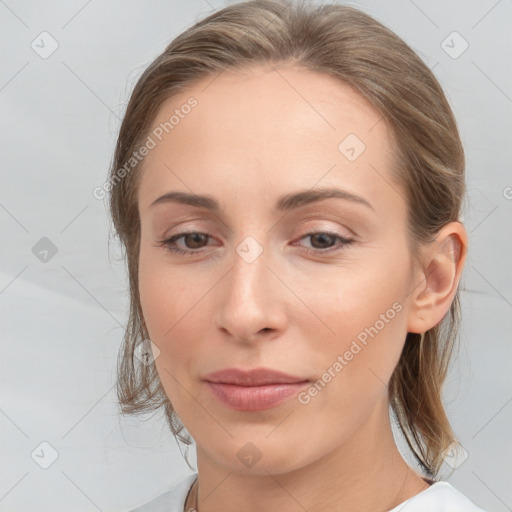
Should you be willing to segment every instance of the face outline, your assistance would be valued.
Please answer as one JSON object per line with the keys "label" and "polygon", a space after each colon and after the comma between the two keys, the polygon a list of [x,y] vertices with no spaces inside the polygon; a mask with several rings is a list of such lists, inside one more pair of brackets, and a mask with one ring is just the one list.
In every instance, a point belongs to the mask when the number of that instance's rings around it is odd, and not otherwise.
{"label": "face outline", "polygon": [[[387,383],[397,363],[408,331],[411,293],[418,284],[407,237],[407,208],[404,191],[391,177],[393,158],[390,131],[378,112],[357,92],[334,78],[290,66],[277,69],[257,68],[247,73],[225,71],[212,82],[210,77],[164,103],[151,127],[157,127],[193,95],[199,102],[146,157],[138,192],[141,232],[139,283],[141,305],[148,334],[160,352],[155,362],[162,384],[177,413],[203,453],[224,469],[255,474],[289,472],[313,463],[339,447],[357,444],[356,439],[376,433],[387,414]],[[309,385],[302,394],[265,411],[234,411],[213,398],[202,379],[208,373],[229,367],[275,369],[326,384],[316,394]],[[346,199],[332,198],[286,212],[274,209],[277,198],[300,191],[335,187],[365,199],[372,207]],[[171,190],[212,196],[218,200],[220,212],[172,202],[151,203]],[[182,237],[173,246],[198,252],[192,256],[173,253],[159,242],[185,232],[209,234],[206,245]],[[242,454],[249,449],[262,456],[252,468],[244,464]],[[251,263],[242,257],[240,249],[249,237],[251,255],[263,250]],[[306,234],[333,233],[333,238],[315,240]],[[345,245],[337,238],[353,240]]]}

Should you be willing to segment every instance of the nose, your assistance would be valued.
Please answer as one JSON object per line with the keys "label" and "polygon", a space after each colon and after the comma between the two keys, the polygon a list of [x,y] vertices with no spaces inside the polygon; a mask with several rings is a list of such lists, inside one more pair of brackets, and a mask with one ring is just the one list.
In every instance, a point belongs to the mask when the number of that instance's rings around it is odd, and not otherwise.
{"label": "nose", "polygon": [[215,311],[216,326],[233,340],[245,343],[253,343],[263,339],[273,339],[280,335],[286,328],[287,322],[285,286],[276,276],[276,272],[268,266],[267,252],[263,251],[256,259],[246,258],[243,252],[235,252],[232,259],[233,264],[231,269],[219,285],[218,293],[215,299],[217,303]]}

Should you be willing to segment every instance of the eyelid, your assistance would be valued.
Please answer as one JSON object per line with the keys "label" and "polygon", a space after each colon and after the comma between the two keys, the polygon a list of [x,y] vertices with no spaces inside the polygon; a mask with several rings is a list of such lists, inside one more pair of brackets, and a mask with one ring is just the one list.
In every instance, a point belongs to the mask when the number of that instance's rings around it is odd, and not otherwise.
{"label": "eyelid", "polygon": [[[323,233],[342,238],[346,240],[353,237],[357,237],[357,234],[351,229],[345,226],[343,226],[345,230],[349,232],[349,233],[345,235],[338,232],[337,230],[325,225],[318,226],[315,226],[305,231],[295,239],[300,239],[308,235]],[[195,227],[189,228],[181,228],[184,230],[168,235],[161,236],[161,241],[165,241],[175,237],[178,238],[181,236],[189,234],[202,234],[207,235],[210,239],[215,238],[207,229],[205,230]],[[313,219],[303,219],[299,222],[302,223]]]}
{"label": "eyelid", "polygon": [[[355,242],[355,238],[349,238],[329,229],[319,229],[308,231],[297,238],[295,243],[314,235],[321,234],[327,235],[340,242],[336,245],[324,249],[304,248],[303,252],[315,255],[327,255],[333,253],[339,253]],[[191,234],[197,234],[204,235],[209,240],[214,239],[214,237],[208,233],[200,231],[189,230],[180,232],[172,235],[160,241],[158,245],[175,254],[179,254],[187,256],[194,256],[203,253],[209,244],[198,249],[184,249],[175,245],[179,239]]]}
{"label": "eyelid", "polygon": [[[310,214],[306,214],[295,219],[301,224],[299,225],[313,223],[315,232],[328,232],[333,233],[332,229],[337,230],[341,229],[345,231],[347,236],[344,238],[351,237],[358,237],[358,233],[348,225],[354,225],[354,222],[347,222],[347,218],[334,214],[330,210],[316,212]],[[331,224],[335,224],[337,227],[333,228]]]}

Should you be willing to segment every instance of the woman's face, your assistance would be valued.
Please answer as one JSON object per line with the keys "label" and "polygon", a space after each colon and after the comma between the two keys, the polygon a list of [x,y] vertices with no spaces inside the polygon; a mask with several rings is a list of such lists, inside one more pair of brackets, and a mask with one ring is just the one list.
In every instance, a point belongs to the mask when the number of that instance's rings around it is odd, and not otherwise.
{"label": "woman's face", "polygon": [[[163,104],[152,126],[154,146],[146,156],[138,192],[141,229],[139,280],[141,306],[150,338],[160,352],[155,362],[163,387],[182,421],[205,456],[226,469],[256,473],[289,471],[309,464],[339,447],[357,444],[358,436],[378,435],[387,417],[387,383],[399,359],[409,324],[411,292],[418,284],[407,242],[405,191],[390,175],[394,165],[390,133],[382,117],[361,95],[334,78],[293,67],[256,68],[246,73],[225,71],[216,78],[209,77]],[[275,369],[307,382],[256,389],[224,384],[212,385],[205,380],[207,374],[229,368],[248,370],[259,368]],[[171,192],[209,197],[209,202],[158,199]],[[337,188],[338,196],[327,197]],[[161,242],[175,237],[167,246]]]}

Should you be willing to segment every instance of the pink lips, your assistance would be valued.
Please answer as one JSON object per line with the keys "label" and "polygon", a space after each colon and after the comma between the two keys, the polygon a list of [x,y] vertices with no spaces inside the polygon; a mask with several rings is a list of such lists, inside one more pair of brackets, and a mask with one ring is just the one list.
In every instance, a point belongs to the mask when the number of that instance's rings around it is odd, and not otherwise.
{"label": "pink lips", "polygon": [[243,411],[252,411],[268,409],[276,406],[299,391],[303,387],[310,382],[307,378],[291,376],[279,371],[263,368],[259,368],[247,371],[235,368],[231,368],[209,374],[204,377],[208,387],[216,398],[220,400],[223,404],[233,409]]}

